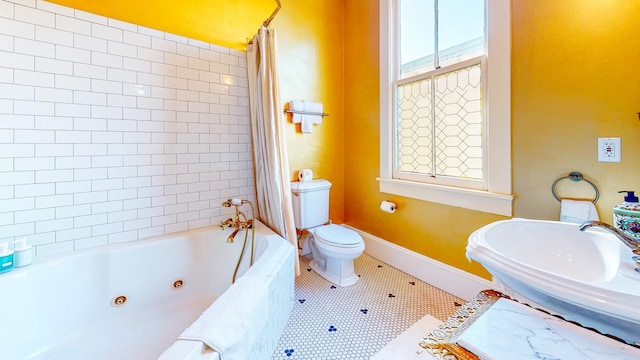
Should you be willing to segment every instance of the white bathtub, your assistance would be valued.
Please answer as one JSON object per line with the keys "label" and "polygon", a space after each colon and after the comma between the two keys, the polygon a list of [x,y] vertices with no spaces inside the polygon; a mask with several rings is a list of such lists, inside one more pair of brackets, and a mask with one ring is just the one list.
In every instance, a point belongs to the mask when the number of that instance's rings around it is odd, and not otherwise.
{"label": "white bathtub", "polygon": [[[32,265],[0,275],[0,359],[136,359],[156,359],[164,352],[163,359],[217,359],[219,355],[199,341],[176,340],[179,334],[231,286],[232,275],[241,249],[244,232],[237,234],[235,243],[226,243],[231,230],[212,227],[166,236],[97,248],[67,255],[38,259]],[[294,247],[262,224],[257,222],[255,232],[255,261],[253,267],[248,266],[249,242],[238,276],[259,277],[269,286],[269,326],[262,332],[265,336],[256,347],[256,359],[270,357],[293,309],[294,295]],[[120,296],[126,297],[126,303],[116,307],[112,302]],[[176,289],[172,284],[182,280],[182,286]]]}

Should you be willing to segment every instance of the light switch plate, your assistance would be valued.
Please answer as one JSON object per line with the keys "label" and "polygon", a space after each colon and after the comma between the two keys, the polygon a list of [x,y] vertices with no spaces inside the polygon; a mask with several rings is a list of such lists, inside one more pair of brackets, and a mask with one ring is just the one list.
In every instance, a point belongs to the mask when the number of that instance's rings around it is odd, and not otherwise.
{"label": "light switch plate", "polygon": [[621,162],[621,142],[619,137],[617,138],[598,138],[598,162]]}

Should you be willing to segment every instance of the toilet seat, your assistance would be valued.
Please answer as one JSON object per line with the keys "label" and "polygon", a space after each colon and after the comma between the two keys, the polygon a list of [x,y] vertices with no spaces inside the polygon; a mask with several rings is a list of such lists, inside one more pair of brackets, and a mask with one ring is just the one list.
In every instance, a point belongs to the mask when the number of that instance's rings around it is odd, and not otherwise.
{"label": "toilet seat", "polygon": [[315,241],[323,245],[341,248],[354,248],[362,246],[363,240],[358,233],[354,231],[335,224],[331,224],[319,227],[314,230]]}

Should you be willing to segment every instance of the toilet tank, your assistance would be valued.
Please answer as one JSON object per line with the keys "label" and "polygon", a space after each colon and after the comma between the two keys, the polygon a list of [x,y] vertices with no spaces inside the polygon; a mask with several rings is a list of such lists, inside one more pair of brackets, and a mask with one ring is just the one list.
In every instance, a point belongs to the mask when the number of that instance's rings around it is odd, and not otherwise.
{"label": "toilet tank", "polygon": [[302,182],[291,182],[293,209],[296,228],[300,230],[307,229],[322,225],[329,221],[329,190],[332,184],[328,180],[319,179],[315,180]]}

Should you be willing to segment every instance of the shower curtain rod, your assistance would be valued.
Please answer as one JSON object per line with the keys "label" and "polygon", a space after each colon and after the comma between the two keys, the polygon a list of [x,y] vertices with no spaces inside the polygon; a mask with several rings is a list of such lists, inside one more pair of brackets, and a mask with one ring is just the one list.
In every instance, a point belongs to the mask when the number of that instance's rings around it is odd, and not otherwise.
{"label": "shower curtain rod", "polygon": [[[269,17],[264,21],[262,25],[263,27],[267,27],[269,26],[271,21],[275,18],[276,15],[279,11],[281,7],[281,5],[280,0],[275,0],[277,4],[277,7]],[[247,44],[249,45],[253,43],[253,39],[247,38]]]}
{"label": "shower curtain rod", "polygon": [[280,0],[276,0],[277,6],[277,7],[269,17],[263,22],[263,26],[266,27],[268,27],[269,26],[271,21],[275,18],[276,15],[279,11],[281,7],[281,5]]}

